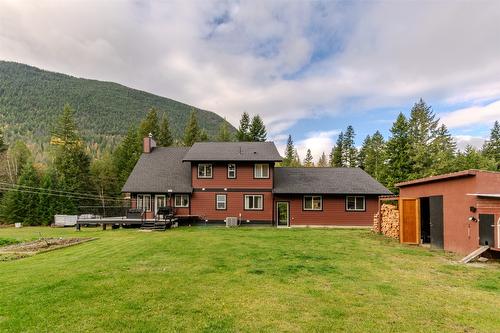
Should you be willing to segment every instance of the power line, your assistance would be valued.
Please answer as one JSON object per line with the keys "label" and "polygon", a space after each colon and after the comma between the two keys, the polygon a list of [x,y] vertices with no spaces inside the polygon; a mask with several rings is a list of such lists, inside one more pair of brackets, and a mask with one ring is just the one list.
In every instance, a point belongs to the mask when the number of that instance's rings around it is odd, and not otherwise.
{"label": "power line", "polygon": [[[9,188],[1,187],[0,185],[0,192],[7,192],[12,191],[24,193],[41,194],[45,195],[63,197],[79,199],[85,200],[89,200],[102,201],[103,199],[103,198],[96,197],[94,198],[77,196],[68,194],[64,194],[54,193],[39,191],[21,189],[17,188],[12,188],[14,187]],[[105,199],[103,200],[108,201],[113,201],[120,202],[129,201],[126,199]]]}

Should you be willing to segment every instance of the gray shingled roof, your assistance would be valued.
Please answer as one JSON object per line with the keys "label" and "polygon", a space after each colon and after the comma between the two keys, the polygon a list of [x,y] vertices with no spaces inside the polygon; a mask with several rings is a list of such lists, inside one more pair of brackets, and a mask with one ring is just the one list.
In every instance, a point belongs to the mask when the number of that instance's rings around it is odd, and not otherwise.
{"label": "gray shingled roof", "polygon": [[191,168],[190,163],[183,163],[182,159],[190,148],[183,147],[159,147],[154,149],[151,153],[143,153],[140,158],[122,189],[122,192],[142,192],[146,193],[155,192],[167,192],[170,190],[177,193],[188,193],[192,192],[191,181]]}
{"label": "gray shingled roof", "polygon": [[193,145],[184,158],[184,161],[270,161],[281,161],[282,159],[273,142],[200,142]]}
{"label": "gray shingled roof", "polygon": [[274,173],[274,193],[281,194],[364,194],[387,195],[392,194],[391,192],[361,169],[357,168],[299,168],[277,167]]}

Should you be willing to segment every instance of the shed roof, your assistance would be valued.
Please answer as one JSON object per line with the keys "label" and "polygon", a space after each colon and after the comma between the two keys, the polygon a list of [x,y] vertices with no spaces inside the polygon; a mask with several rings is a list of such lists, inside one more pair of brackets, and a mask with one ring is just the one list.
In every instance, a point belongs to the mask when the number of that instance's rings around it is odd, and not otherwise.
{"label": "shed roof", "polygon": [[281,194],[361,194],[388,195],[392,193],[386,188],[363,170],[359,168],[295,168],[281,167],[274,170],[274,193]]}
{"label": "shed roof", "polygon": [[188,193],[192,192],[191,181],[191,167],[189,163],[183,163],[182,160],[189,148],[183,147],[159,147],[154,149],[151,153],[143,153],[134,168],[122,189],[122,192],[131,192],[135,193],[140,192],[150,193],[155,192],[161,192]]}
{"label": "shed roof", "polygon": [[188,151],[183,160],[186,161],[255,161],[270,162],[281,161],[282,159],[274,143],[272,142],[200,142],[194,144]]}
{"label": "shed roof", "polygon": [[446,180],[450,179],[468,177],[473,177],[481,173],[494,173],[499,174],[498,172],[492,171],[472,169],[468,169],[470,170],[465,170],[456,172],[433,176],[417,179],[409,181],[401,182],[394,185],[397,187],[402,187],[420,184]]}

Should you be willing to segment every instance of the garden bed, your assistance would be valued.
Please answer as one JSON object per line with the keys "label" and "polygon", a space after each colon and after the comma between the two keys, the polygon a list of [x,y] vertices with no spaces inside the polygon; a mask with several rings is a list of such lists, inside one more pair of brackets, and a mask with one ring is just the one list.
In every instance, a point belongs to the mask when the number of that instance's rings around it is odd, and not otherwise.
{"label": "garden bed", "polygon": [[18,259],[34,255],[41,252],[45,252],[70,246],[96,239],[94,238],[42,238],[37,240],[26,242],[9,242],[6,239],[5,243],[10,245],[0,247],[0,261],[6,261]]}

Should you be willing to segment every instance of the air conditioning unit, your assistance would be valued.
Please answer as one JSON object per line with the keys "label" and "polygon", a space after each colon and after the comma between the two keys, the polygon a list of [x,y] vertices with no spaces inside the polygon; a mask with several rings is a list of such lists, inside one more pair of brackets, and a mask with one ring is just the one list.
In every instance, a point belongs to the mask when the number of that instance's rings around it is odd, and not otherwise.
{"label": "air conditioning unit", "polygon": [[234,227],[238,226],[238,218],[236,217],[226,217],[225,221],[226,223],[226,227]]}

